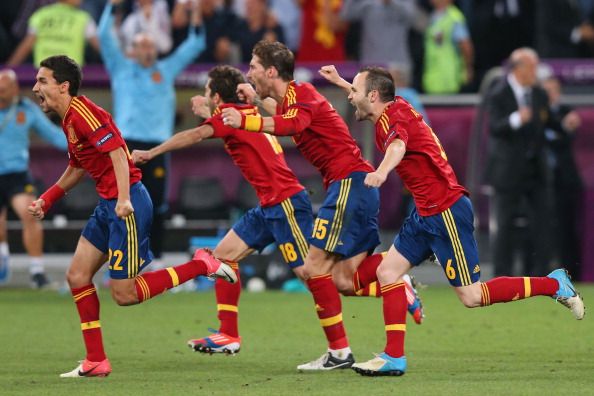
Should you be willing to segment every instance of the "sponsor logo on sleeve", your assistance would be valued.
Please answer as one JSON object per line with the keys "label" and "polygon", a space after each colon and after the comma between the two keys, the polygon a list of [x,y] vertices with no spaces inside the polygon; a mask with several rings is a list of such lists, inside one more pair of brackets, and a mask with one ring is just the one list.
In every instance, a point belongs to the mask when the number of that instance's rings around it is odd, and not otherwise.
{"label": "sponsor logo on sleeve", "polygon": [[113,133],[111,132],[109,132],[109,133],[100,139],[96,144],[97,147],[99,147],[106,143],[108,141],[113,137]]}

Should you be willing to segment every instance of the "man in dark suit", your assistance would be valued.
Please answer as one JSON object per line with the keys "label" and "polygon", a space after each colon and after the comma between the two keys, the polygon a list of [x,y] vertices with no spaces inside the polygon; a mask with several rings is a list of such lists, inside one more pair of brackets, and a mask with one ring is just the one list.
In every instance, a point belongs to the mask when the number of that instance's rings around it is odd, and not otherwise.
{"label": "man in dark suit", "polygon": [[581,271],[580,240],[578,229],[578,220],[581,207],[581,201],[583,189],[583,185],[573,153],[573,143],[575,134],[581,123],[581,117],[570,107],[560,103],[561,87],[559,80],[553,77],[543,80],[542,85],[549,97],[551,117],[559,124],[560,129],[547,128],[545,133],[547,146],[547,156],[549,165],[552,171],[553,201],[553,212],[555,219],[555,243],[556,255],[562,265],[578,279]]}
{"label": "man in dark suit", "polygon": [[536,85],[539,57],[534,50],[525,47],[514,50],[510,57],[510,69],[508,74],[491,89],[489,96],[489,111],[490,149],[486,175],[487,181],[494,189],[492,208],[495,212],[496,228],[493,248],[494,252],[495,276],[509,275],[513,268],[514,248],[514,236],[519,216],[526,216],[528,235],[522,247],[525,253],[524,273],[532,276],[545,273],[549,268],[550,192],[546,160],[544,149],[545,137],[545,127],[551,123],[547,93]]}

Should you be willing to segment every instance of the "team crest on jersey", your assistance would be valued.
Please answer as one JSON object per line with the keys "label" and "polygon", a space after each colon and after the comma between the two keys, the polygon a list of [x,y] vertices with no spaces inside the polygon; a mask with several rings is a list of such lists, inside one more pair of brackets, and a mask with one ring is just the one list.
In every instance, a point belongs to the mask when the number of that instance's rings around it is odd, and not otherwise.
{"label": "team crest on jersey", "polygon": [[16,116],[16,122],[19,124],[24,124],[26,120],[26,117],[25,112],[21,111],[19,111]]}
{"label": "team crest on jersey", "polygon": [[160,83],[162,80],[162,76],[159,71],[154,71],[151,76],[152,80],[156,83]]}
{"label": "team crest on jersey", "polygon": [[71,144],[76,144],[78,141],[78,139],[74,128],[72,124],[68,124],[67,127],[67,131],[68,139]]}

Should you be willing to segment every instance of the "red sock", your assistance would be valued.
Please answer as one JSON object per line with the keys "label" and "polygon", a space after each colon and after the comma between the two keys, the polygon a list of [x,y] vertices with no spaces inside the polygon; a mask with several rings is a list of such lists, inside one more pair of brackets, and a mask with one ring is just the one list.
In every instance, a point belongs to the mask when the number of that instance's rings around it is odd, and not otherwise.
{"label": "red sock", "polygon": [[406,330],[406,322],[407,306],[404,281],[385,285],[381,287],[383,299],[383,308],[386,337],[387,340],[384,352],[392,357],[402,357],[404,354],[404,341]]}
{"label": "red sock", "polygon": [[359,290],[364,289],[370,284],[377,281],[377,276],[376,272],[378,267],[382,260],[385,254],[381,253],[382,254],[374,254],[365,258],[357,268],[356,272],[353,276],[353,288],[357,296],[358,295],[370,295],[368,294],[359,294]]}
{"label": "red sock", "polygon": [[136,277],[135,284],[137,295],[140,303],[149,299],[163,292],[198,276],[207,274],[207,269],[206,264],[201,261],[193,261],[193,260],[184,264],[147,273]]}
{"label": "red sock", "polygon": [[316,310],[327,339],[330,349],[341,349],[349,346],[342,320],[341,302],[339,294],[333,282],[330,274],[315,276],[307,280],[307,284],[313,296],[316,306]]}
{"label": "red sock", "polygon": [[497,277],[481,284],[481,306],[487,306],[496,303],[513,301],[539,295],[552,296],[557,292],[559,285],[556,280],[546,277]]}
{"label": "red sock", "polygon": [[375,281],[370,283],[361,289],[360,289],[356,291],[356,296],[363,296],[380,297],[382,296],[381,292],[381,288],[378,281]]}
{"label": "red sock", "polygon": [[93,284],[88,285],[80,288],[72,288],[71,290],[80,318],[82,332],[87,354],[86,359],[93,362],[100,362],[106,359],[102,339],[101,327],[99,317],[100,306],[96,290]]}
{"label": "red sock", "polygon": [[232,284],[220,278],[216,280],[215,288],[218,316],[220,323],[219,331],[233,337],[238,337],[238,303],[241,291],[241,286],[238,262],[224,261],[235,271],[239,282]]}

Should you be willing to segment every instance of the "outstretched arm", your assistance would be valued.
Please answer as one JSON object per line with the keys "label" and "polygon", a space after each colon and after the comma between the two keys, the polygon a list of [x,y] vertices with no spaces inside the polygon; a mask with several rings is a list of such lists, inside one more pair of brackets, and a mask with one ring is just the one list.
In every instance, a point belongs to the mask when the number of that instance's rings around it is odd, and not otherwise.
{"label": "outstretched arm", "polygon": [[171,138],[159,145],[147,151],[141,150],[134,150],[132,156],[134,163],[143,164],[157,156],[171,151],[180,149],[200,142],[212,136],[214,131],[211,125],[206,124],[195,128],[186,130],[175,134]]}
{"label": "outstretched arm", "polygon": [[406,145],[401,139],[395,139],[388,147],[382,161],[375,172],[368,173],[364,181],[364,184],[369,187],[380,187],[385,181],[388,175],[401,161],[406,151]]}

